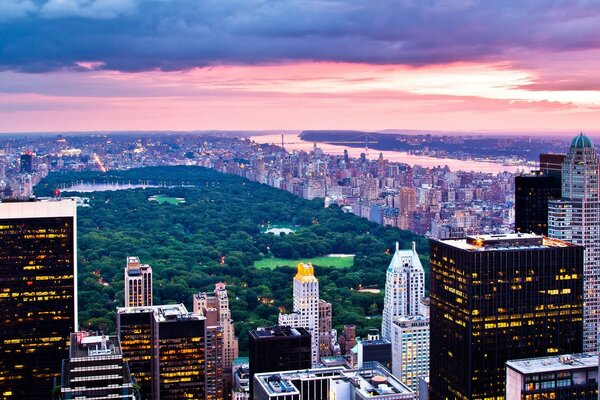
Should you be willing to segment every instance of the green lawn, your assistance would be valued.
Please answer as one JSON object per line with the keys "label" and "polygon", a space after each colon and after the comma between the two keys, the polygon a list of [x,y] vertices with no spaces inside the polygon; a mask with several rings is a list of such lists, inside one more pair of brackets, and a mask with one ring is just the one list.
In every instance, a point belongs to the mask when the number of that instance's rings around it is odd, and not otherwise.
{"label": "green lawn", "polygon": [[301,262],[309,262],[314,265],[325,267],[342,268],[347,268],[353,266],[353,257],[337,257],[323,256],[321,257],[316,257],[305,259],[300,259],[296,260],[277,258],[266,258],[255,262],[253,267],[260,269],[272,269],[276,267],[285,265],[294,267]]}
{"label": "green lawn", "polygon": [[176,205],[186,201],[182,198],[169,197],[164,195],[155,195],[157,196],[152,196],[148,199],[151,201],[155,201],[159,203],[160,204],[166,203]]}

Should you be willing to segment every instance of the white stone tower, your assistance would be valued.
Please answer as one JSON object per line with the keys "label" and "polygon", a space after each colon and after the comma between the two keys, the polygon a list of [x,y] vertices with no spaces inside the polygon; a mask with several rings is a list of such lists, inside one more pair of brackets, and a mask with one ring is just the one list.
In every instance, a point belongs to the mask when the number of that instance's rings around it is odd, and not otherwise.
{"label": "white stone tower", "polygon": [[383,339],[392,340],[392,321],[397,317],[419,314],[419,303],[425,294],[424,274],[424,270],[416,250],[415,242],[412,243],[412,249],[408,250],[400,250],[396,241],[396,249],[387,271],[385,288],[383,316],[381,333]]}

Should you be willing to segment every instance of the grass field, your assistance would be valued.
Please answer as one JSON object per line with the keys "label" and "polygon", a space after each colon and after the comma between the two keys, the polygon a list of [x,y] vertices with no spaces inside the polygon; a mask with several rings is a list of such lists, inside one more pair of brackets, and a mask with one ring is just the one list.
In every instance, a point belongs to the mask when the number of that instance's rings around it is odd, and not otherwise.
{"label": "grass field", "polygon": [[155,201],[159,203],[160,204],[166,203],[176,205],[186,201],[182,198],[167,197],[169,196],[159,195],[155,195],[157,196],[152,196],[148,199],[151,201]]}
{"label": "grass field", "polygon": [[315,265],[324,267],[343,268],[347,268],[353,266],[353,257],[345,257],[323,256],[321,257],[316,257],[312,258],[295,260],[278,258],[265,258],[254,263],[254,268],[265,269],[272,269],[278,266],[283,266],[285,265],[294,267],[301,262],[309,262]]}

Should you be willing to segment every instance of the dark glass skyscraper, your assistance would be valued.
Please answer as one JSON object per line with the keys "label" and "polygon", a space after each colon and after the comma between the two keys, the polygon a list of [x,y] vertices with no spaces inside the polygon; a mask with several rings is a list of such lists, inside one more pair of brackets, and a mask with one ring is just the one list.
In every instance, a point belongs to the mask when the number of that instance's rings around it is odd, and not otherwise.
{"label": "dark glass skyscraper", "polygon": [[583,247],[558,240],[530,234],[473,236],[465,239],[430,240],[431,291],[430,388],[431,399],[503,399],[505,390],[505,362],[512,359],[581,352],[582,347],[583,289]]}
{"label": "dark glass skyscraper", "polygon": [[72,200],[0,203],[0,398],[25,400],[50,398],[54,379],[60,377],[62,359],[68,358],[70,333],[77,330],[76,265],[76,203]]}
{"label": "dark glass skyscraper", "polygon": [[311,369],[311,335],[305,328],[296,328],[276,326],[268,328],[261,328],[254,330],[248,332],[249,346],[250,393],[250,397],[253,398],[254,385],[253,380],[254,374],[262,372],[269,372],[304,369]]}
{"label": "dark glass skyscraper", "polygon": [[540,171],[532,171],[531,173],[525,174],[515,177],[515,231],[521,233],[534,233],[548,236],[548,206],[549,200],[561,198],[561,183],[560,179],[552,175],[547,175]]}
{"label": "dark glass skyscraper", "polygon": [[540,170],[521,175],[515,178],[515,231],[521,233],[533,233],[548,236],[548,205],[550,200],[560,199],[562,194],[562,184],[561,180],[562,174],[562,164],[565,158],[564,154],[540,154],[539,158]]}
{"label": "dark glass skyscraper", "polygon": [[27,173],[31,174],[33,171],[33,165],[34,155],[28,152],[29,153],[22,154],[20,157],[20,172],[23,173]]}

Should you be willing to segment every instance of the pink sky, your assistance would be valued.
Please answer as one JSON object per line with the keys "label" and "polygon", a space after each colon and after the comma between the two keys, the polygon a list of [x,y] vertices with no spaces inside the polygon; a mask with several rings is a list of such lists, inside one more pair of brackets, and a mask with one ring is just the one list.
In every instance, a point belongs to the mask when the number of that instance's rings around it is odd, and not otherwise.
{"label": "pink sky", "polygon": [[[570,133],[577,131],[600,132],[600,79],[595,75],[585,75],[584,61],[565,58],[561,67],[566,68],[577,62],[577,71],[557,76],[558,72],[541,66],[518,66],[509,62],[439,64],[421,67],[356,63],[307,62],[257,66],[218,66],[180,71],[120,72],[93,69],[98,65],[82,63],[89,71],[59,71],[34,74],[5,71],[0,73],[3,90],[0,94],[0,132],[34,131],[163,130],[357,129],[380,130],[392,128],[473,131],[530,131],[533,135],[552,130]],[[582,90],[582,82],[588,82],[590,90]]]}

